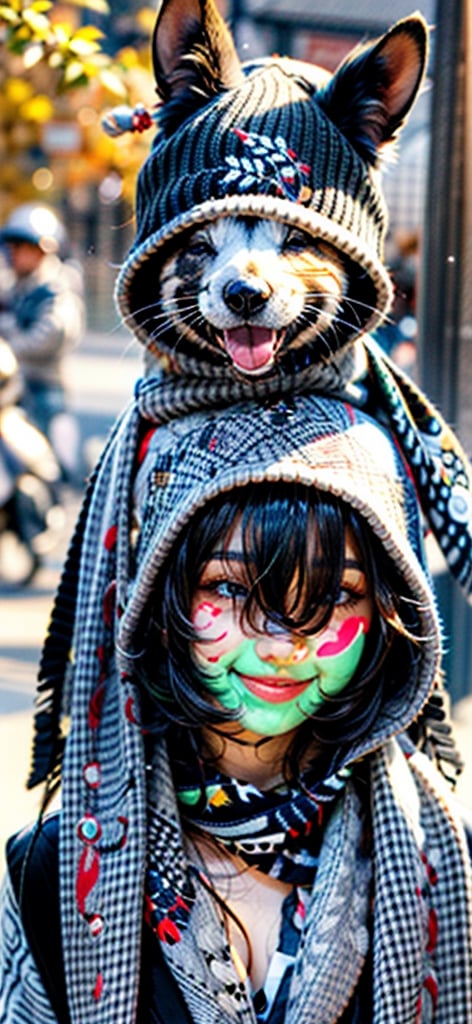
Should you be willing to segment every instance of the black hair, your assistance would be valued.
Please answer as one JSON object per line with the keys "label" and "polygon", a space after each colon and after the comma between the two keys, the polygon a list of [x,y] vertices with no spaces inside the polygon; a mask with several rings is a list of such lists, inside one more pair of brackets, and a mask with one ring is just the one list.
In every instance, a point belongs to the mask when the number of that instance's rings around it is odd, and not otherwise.
{"label": "black hair", "polygon": [[[344,569],[345,534],[349,528],[367,579],[374,604],[374,618],[361,662],[352,680],[339,696],[330,697],[298,730],[292,759],[298,764],[301,752],[315,741],[333,749],[366,734],[389,695],[406,689],[419,658],[418,613],[405,582],[363,516],[335,496],[297,483],[262,483],[227,492],[202,507],[187,524],[159,576],[148,616],[138,679],[153,710],[154,727],[164,731],[172,723],[191,731],[207,725],[238,718],[238,714],[214,707],[203,671],[197,667],[191,653],[191,642],[197,639],[191,620],[191,603],[204,567],[218,544],[225,548],[237,516],[241,517],[244,562],[250,589],[242,613],[249,625],[261,609],[267,619],[283,625],[299,635],[312,634],[322,628],[331,618],[341,586]],[[286,604],[290,587],[290,606]]]}

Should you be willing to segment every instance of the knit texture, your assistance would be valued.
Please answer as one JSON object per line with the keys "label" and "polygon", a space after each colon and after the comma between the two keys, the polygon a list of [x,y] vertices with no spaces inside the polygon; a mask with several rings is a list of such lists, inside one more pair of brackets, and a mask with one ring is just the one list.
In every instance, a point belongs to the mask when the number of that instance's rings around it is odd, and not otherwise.
{"label": "knit texture", "polygon": [[390,305],[391,282],[381,259],[386,223],[386,211],[377,176],[320,107],[316,97],[316,76],[300,77],[300,65],[269,60],[250,72],[241,85],[221,96],[183,124],[169,139],[157,134],[154,146],[139,174],[136,199],[137,237],[117,280],[116,299],[125,321],[146,344],[149,336],[135,319],[140,269],[147,260],[186,229],[227,215],[271,218],[301,228],[317,239],[326,240],[352,261],[358,333],[375,325]]}

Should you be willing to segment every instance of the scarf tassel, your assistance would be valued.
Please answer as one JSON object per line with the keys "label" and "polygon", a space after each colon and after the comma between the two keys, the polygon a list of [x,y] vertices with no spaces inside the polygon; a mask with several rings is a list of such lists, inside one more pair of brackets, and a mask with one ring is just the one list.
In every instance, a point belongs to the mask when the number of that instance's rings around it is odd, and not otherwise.
{"label": "scarf tassel", "polygon": [[42,650],[39,666],[31,766],[26,786],[29,790],[46,781],[48,794],[59,780],[65,741],[61,731],[61,717],[63,710],[64,683],[72,651],[79,581],[79,571],[85,530],[93,493],[102,463],[109,446],[107,445],[90,478],[67,554],[54,602],[47,635]]}

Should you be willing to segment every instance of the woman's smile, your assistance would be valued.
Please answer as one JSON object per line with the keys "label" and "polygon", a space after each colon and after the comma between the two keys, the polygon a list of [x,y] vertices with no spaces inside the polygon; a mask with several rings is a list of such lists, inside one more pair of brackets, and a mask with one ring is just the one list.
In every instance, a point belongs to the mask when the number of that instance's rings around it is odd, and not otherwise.
{"label": "woman's smile", "polygon": [[252,677],[238,673],[239,678],[249,692],[255,696],[272,704],[281,703],[294,699],[298,696],[314,681],[315,676],[308,680],[300,682],[295,681],[291,678],[281,678],[276,676],[262,677]]}

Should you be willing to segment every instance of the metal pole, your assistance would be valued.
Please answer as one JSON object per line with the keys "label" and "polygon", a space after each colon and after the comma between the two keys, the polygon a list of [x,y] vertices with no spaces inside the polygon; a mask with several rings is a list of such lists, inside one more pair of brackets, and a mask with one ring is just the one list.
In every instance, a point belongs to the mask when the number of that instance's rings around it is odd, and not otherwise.
{"label": "metal pole", "polygon": [[[450,423],[456,427],[467,452],[472,451],[472,430],[471,301],[468,295],[467,282],[472,280],[470,206],[472,195],[465,172],[465,158],[470,148],[470,131],[464,132],[468,113],[466,64],[471,48],[466,42],[471,0],[438,0],[434,38],[433,90],[431,124],[431,143],[424,229],[423,257],[419,306],[419,349],[420,377],[422,385]],[[446,572],[437,576],[438,599],[443,621],[447,648],[445,664],[447,681],[453,702],[469,692],[472,675],[472,613],[458,587]]]}

